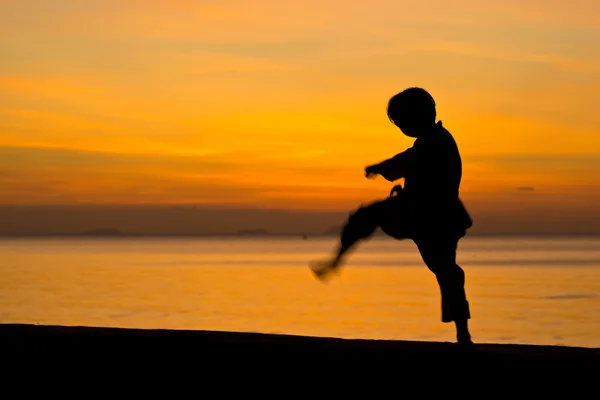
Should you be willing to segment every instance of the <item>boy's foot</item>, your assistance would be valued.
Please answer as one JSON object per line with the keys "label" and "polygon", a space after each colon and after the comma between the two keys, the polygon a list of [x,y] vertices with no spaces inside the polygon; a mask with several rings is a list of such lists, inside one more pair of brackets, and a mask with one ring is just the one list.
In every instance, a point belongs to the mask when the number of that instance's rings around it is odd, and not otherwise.
{"label": "boy's foot", "polygon": [[469,341],[470,342],[457,342],[455,345],[455,350],[460,353],[470,353],[474,351],[475,351],[475,346],[473,342]]}
{"label": "boy's foot", "polygon": [[324,262],[320,262],[311,264],[310,268],[313,273],[319,280],[323,281],[327,281],[331,276],[335,272],[339,272],[338,269],[339,262],[336,259]]}
{"label": "boy's foot", "polygon": [[470,350],[474,348],[474,344],[470,336],[471,335],[466,336],[462,336],[460,334],[457,338],[457,347],[464,350]]}
{"label": "boy's foot", "polygon": [[314,276],[321,281],[327,281],[328,271],[326,268],[317,268],[311,267],[311,270]]}

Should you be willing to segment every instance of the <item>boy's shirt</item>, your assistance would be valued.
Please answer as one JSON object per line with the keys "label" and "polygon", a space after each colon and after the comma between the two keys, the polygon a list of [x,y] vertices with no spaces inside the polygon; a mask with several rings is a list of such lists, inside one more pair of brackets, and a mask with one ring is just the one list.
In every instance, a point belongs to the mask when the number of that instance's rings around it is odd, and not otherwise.
{"label": "boy's shirt", "polygon": [[433,130],[428,134],[417,138],[411,148],[382,163],[395,179],[405,177],[403,194],[402,207],[406,207],[411,221],[416,229],[425,233],[434,231],[457,230],[461,233],[472,225],[471,219],[459,198],[459,191],[462,174],[462,162],[458,147],[450,132],[438,122]]}
{"label": "boy's shirt", "polygon": [[408,164],[406,169],[404,189],[407,195],[412,198],[419,204],[440,204],[458,198],[460,184],[462,176],[462,162],[456,142],[450,133],[438,122],[433,130],[427,135],[417,138],[409,152],[407,159]]}

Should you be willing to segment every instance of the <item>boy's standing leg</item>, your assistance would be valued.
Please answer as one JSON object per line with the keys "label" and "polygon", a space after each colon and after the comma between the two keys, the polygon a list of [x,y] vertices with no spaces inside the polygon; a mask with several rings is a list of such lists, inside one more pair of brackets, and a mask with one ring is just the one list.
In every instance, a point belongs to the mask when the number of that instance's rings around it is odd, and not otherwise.
{"label": "boy's standing leg", "polygon": [[459,344],[471,344],[471,337],[468,328],[468,319],[470,319],[470,313],[469,304],[466,297],[465,287],[465,274],[461,267],[456,263],[456,255],[458,239],[453,236],[424,236],[414,240],[424,261],[427,266],[435,275],[441,290],[442,306],[442,322],[448,323],[454,321],[456,326],[457,334],[457,340]]}

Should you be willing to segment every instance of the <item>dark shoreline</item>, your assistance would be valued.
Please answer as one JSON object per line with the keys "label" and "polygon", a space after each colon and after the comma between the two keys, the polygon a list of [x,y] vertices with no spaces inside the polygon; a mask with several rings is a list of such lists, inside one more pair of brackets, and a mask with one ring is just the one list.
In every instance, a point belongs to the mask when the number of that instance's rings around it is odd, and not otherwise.
{"label": "dark shoreline", "polygon": [[[455,353],[455,344],[450,342],[409,341],[405,340],[349,339],[330,337],[306,336],[289,334],[225,331],[165,329],[151,329],[108,327],[51,325],[19,324],[0,323],[0,338],[10,340],[14,343],[31,340],[92,340],[105,341],[154,340],[158,341],[181,340],[192,340],[198,345],[209,345],[213,346],[230,345],[259,346],[268,345],[324,351],[330,350],[351,351],[381,351],[415,353],[431,355],[440,354],[466,354],[463,352]],[[468,353],[488,357],[499,357],[506,356],[534,358],[539,357],[577,357],[592,358],[600,362],[600,348],[552,345],[480,343],[476,345],[475,351]]]}
{"label": "dark shoreline", "polygon": [[37,391],[45,398],[52,389],[62,398],[69,389],[80,398],[83,393],[107,391],[106,398],[153,398],[162,393],[161,397],[172,398],[178,393],[182,397],[230,398],[232,392],[243,398],[260,397],[272,392],[279,398],[299,397],[300,393],[307,393],[302,397],[335,399],[356,398],[378,399],[389,398],[430,398],[441,392],[449,398],[493,397],[524,398],[547,395],[551,398],[588,398],[599,390],[597,381],[600,370],[600,349],[590,348],[497,344],[477,344],[473,351],[459,351],[453,343],[374,340],[357,340],[253,333],[175,330],[157,330],[0,324],[0,359],[5,366],[3,375],[5,387],[15,384],[18,390]]}
{"label": "dark shoreline", "polygon": [[226,368],[230,374],[275,373],[287,368],[298,369],[305,365],[338,373],[414,373],[427,370],[434,375],[456,370],[486,373],[491,380],[496,372],[501,370],[504,378],[519,379],[532,372],[558,374],[565,384],[571,377],[580,379],[588,373],[596,374],[599,370],[600,348],[591,348],[504,344],[477,344],[472,351],[459,350],[454,343],[344,339],[252,333],[179,330],[155,330],[91,327],[79,327],[0,324],[3,362],[14,366],[26,361],[26,365],[55,365],[60,362],[86,369],[97,367],[106,362],[118,369],[122,367],[141,369],[151,366],[155,370],[168,372],[172,368],[182,368],[190,362],[198,367],[198,363],[213,368]]}

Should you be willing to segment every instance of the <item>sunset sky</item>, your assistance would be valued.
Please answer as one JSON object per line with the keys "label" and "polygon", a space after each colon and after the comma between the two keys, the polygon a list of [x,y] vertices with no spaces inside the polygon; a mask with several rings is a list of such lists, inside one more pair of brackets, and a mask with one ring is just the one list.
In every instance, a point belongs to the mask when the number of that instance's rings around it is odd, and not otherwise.
{"label": "sunset sky", "polygon": [[387,195],[391,185],[382,179],[371,181],[363,177],[364,166],[387,158],[413,145],[386,119],[385,108],[389,97],[408,86],[422,86],[437,100],[439,118],[454,135],[462,152],[464,171],[461,197],[476,214],[537,213],[541,219],[576,214],[583,218],[600,214],[600,7],[598,0],[360,0],[220,0],[0,0],[0,204],[186,204],[322,211],[344,211],[364,201]]}

